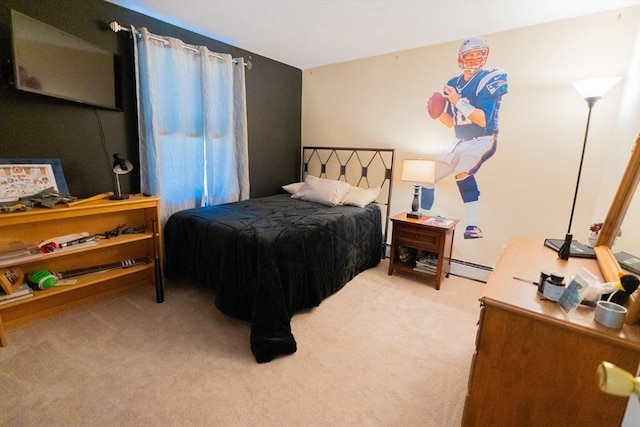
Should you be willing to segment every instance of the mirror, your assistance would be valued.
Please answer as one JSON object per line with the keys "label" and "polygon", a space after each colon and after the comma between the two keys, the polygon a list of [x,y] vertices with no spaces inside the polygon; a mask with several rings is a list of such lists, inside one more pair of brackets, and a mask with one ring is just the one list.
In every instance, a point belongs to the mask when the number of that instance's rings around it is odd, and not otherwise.
{"label": "mirror", "polygon": [[624,173],[604,222],[603,227],[599,234],[596,244],[596,246],[605,246],[612,248],[616,236],[624,220],[628,208],[635,194],[640,178],[640,134],[639,134],[632,148],[631,156]]}

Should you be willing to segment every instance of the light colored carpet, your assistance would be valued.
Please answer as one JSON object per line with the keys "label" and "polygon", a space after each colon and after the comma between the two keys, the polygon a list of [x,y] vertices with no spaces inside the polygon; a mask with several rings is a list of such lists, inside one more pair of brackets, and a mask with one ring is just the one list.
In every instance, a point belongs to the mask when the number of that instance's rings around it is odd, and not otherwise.
{"label": "light colored carpet", "polygon": [[387,259],[376,268],[364,272],[316,308],[295,315],[291,326],[298,345],[297,353],[257,365],[249,349],[249,324],[223,316],[214,306],[214,293],[194,284],[166,283],[166,302],[156,305],[153,287],[135,290],[8,330],[9,347],[0,348],[0,426],[170,425],[174,426],[458,426],[461,419],[479,312],[478,298],[484,284],[452,276],[443,282],[440,291],[409,276],[387,276]]}

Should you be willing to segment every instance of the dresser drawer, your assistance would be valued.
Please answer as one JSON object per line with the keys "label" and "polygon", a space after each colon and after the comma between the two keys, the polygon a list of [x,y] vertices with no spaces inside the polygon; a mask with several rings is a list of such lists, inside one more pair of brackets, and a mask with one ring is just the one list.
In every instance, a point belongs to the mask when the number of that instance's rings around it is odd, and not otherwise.
{"label": "dresser drawer", "polygon": [[398,240],[397,244],[431,251],[438,251],[440,235],[436,232],[425,229],[403,228],[399,228],[397,236]]}

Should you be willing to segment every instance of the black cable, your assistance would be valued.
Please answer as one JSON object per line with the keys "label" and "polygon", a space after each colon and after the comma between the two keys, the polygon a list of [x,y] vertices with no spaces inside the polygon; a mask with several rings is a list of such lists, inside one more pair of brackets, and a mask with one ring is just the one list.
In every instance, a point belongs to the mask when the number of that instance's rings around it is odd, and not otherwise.
{"label": "black cable", "polygon": [[109,174],[112,178],[112,183],[115,187],[117,184],[115,180],[115,175],[113,172],[113,168],[111,158],[111,152],[108,147],[101,118],[98,108],[94,108],[94,112],[96,116],[100,133],[101,140],[105,154],[105,158],[107,163],[108,171]]}

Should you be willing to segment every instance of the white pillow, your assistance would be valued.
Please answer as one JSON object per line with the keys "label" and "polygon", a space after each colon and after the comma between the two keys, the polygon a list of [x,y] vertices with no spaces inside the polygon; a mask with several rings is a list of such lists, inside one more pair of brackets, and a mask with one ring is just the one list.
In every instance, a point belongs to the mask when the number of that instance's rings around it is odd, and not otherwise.
{"label": "white pillow", "polygon": [[347,192],[351,191],[351,185],[345,182],[334,180],[320,178],[310,175],[308,175],[305,183],[299,191],[291,196],[293,198],[314,202],[329,206],[335,206],[339,204]]}
{"label": "white pillow", "polygon": [[297,183],[293,183],[283,186],[282,188],[287,192],[290,194],[296,194],[302,188],[305,183],[306,182],[295,182]]}
{"label": "white pillow", "polygon": [[342,204],[360,207],[364,207],[369,204],[375,201],[380,193],[381,189],[380,187],[366,189],[358,187],[352,187],[351,191],[348,192],[343,198],[340,204]]}

